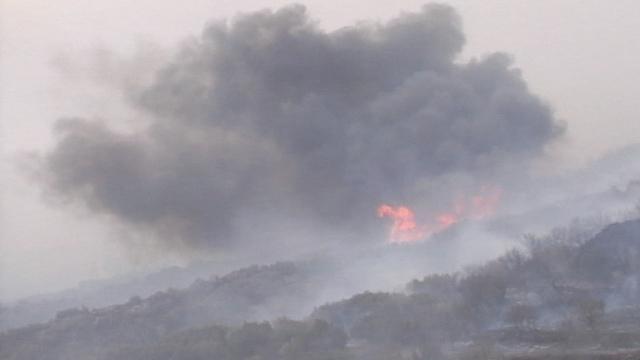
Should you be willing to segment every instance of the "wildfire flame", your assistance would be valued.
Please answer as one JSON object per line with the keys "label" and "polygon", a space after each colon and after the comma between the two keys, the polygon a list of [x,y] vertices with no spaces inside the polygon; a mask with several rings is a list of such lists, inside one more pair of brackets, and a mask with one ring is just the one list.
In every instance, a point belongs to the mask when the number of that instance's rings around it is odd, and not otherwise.
{"label": "wildfire flame", "polygon": [[390,242],[411,242],[423,239],[427,234],[423,229],[416,224],[414,211],[404,206],[393,207],[386,204],[378,206],[378,217],[389,217],[393,219],[393,224],[390,231]]}
{"label": "wildfire flame", "polygon": [[433,219],[422,224],[418,224],[415,219],[415,213],[408,206],[393,206],[386,204],[380,205],[377,210],[378,216],[382,218],[387,217],[393,220],[389,236],[389,242],[394,243],[409,243],[424,240],[437,233],[441,232],[459,222],[466,219],[482,219],[494,214],[499,202],[501,198],[501,193],[500,189],[491,187],[483,187],[479,194],[469,197],[458,197],[452,206],[452,210],[447,211],[436,214]]}

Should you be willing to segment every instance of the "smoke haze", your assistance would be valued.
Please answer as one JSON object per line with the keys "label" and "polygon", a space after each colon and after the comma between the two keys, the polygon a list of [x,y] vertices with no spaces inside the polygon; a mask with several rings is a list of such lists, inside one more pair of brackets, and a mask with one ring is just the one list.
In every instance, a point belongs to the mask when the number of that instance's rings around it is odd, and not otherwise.
{"label": "smoke haze", "polygon": [[[589,2],[457,2],[459,9],[439,4],[375,3],[347,0],[339,7],[323,2],[282,6],[277,0],[256,11],[259,0],[206,4],[191,0],[181,6],[141,0],[130,6],[123,0],[92,3],[90,11],[72,0],[63,0],[55,6],[9,0],[0,5],[16,15],[5,17],[15,31],[0,40],[0,66],[12,87],[0,87],[0,115],[18,136],[2,137],[2,169],[6,171],[0,241],[0,358],[9,360],[126,359],[355,359],[613,358],[639,357],[640,252],[640,144],[631,145],[632,128],[627,91],[636,81],[590,76],[568,85],[581,64],[591,64],[589,72],[625,74],[634,44],[622,44],[636,29],[631,3],[617,8]],[[601,49],[586,61],[569,61],[557,47],[581,25],[589,46],[578,47],[584,39],[573,35],[565,53]],[[140,26],[166,40],[137,42],[132,52],[118,47],[137,36],[125,24]],[[92,37],[77,22],[108,33],[114,44],[88,40],[93,50],[77,49],[75,42]],[[604,121],[584,136],[590,120],[604,113],[626,116]],[[514,52],[478,55],[478,33],[490,47]],[[594,161],[569,165],[568,160],[585,160],[606,148],[617,148]],[[29,85],[29,76],[44,81],[45,72],[52,87]],[[46,44],[62,52],[51,55],[34,44]],[[31,73],[45,52],[47,67]],[[50,291],[91,277],[66,291]],[[577,114],[566,99],[586,106]],[[27,132],[35,118],[41,121],[34,134]],[[53,42],[59,34],[69,34],[63,45]],[[605,112],[593,110],[613,98]],[[462,17],[471,19],[469,29],[463,30]],[[339,15],[326,17],[328,7]]]}
{"label": "smoke haze", "polygon": [[300,5],[293,5],[274,11],[267,10],[239,15],[231,21],[210,23],[199,38],[189,40],[149,83],[125,89],[128,100],[145,116],[146,128],[127,132],[115,130],[107,119],[65,118],[55,126],[57,141],[53,149],[42,157],[41,180],[55,193],[140,230],[153,232],[159,244],[176,249],[239,249],[249,244],[268,248],[290,231],[287,241],[305,242],[289,229],[324,229],[375,240],[383,226],[374,213],[380,202],[408,203],[427,213],[449,203],[459,191],[476,191],[487,184],[509,186],[509,178],[526,176],[530,165],[565,130],[547,104],[529,91],[519,72],[504,53],[464,62],[458,60],[465,41],[459,18],[449,6],[429,5],[414,13],[405,13],[385,23],[367,22],[329,32],[321,30]]}

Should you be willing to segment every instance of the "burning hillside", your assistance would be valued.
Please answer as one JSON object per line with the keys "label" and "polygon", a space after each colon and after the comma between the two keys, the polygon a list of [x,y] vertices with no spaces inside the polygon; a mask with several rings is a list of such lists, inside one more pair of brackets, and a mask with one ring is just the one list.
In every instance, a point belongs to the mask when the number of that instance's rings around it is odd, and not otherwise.
{"label": "burning hillside", "polygon": [[406,206],[393,206],[386,204],[380,205],[377,210],[378,216],[382,218],[390,218],[392,222],[388,240],[391,243],[409,243],[426,240],[433,235],[439,233],[460,222],[468,219],[473,220],[478,220],[488,218],[494,214],[499,204],[501,198],[502,192],[499,188],[494,188],[484,187],[480,193],[469,197],[457,197],[450,209],[436,214],[429,219],[422,221],[416,220],[416,216],[413,210]]}

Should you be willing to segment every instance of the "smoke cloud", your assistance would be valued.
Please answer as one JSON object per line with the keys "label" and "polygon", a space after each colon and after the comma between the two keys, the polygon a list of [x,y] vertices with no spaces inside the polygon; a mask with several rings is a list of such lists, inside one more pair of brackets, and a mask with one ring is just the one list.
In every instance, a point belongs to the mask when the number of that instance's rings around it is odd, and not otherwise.
{"label": "smoke cloud", "polygon": [[468,174],[479,184],[491,180],[500,169],[515,164],[524,168],[565,130],[548,106],[529,91],[525,82],[504,53],[462,63],[458,58],[465,42],[458,15],[448,6],[427,5],[420,12],[403,14],[386,23],[362,23],[326,33],[307,15],[304,6],[294,5],[274,11],[268,10],[241,15],[230,21],[210,24],[199,38],[191,39],[145,88],[127,93],[131,103],[151,121],[143,131],[117,132],[104,121],[77,118],[60,120],[55,128],[59,142],[43,158],[44,180],[49,190],[139,229],[153,229],[160,244],[172,246],[178,242],[197,249],[220,249],[244,245],[247,225],[259,232],[264,224],[308,224],[364,234],[379,222],[374,211],[381,202],[422,201],[428,184],[455,174]]}

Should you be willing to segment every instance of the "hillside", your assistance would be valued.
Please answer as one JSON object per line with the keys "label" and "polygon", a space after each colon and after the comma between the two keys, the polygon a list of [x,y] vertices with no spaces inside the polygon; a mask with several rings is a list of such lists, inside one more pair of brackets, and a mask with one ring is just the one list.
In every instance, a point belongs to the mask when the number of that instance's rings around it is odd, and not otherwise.
{"label": "hillside", "polygon": [[[77,352],[90,357],[112,346],[151,344],[165,337],[187,329],[211,324],[236,325],[246,321],[256,321],[282,316],[300,316],[310,309],[308,302],[314,295],[311,285],[319,283],[313,280],[312,266],[308,264],[277,263],[269,266],[252,266],[212,280],[199,280],[184,290],[173,289],[156,293],[146,298],[134,297],[124,304],[95,309],[75,308],[59,312],[53,320],[45,324],[33,325],[20,329],[7,331],[0,338],[0,358],[5,359],[14,356],[32,358],[31,351],[35,351],[36,358],[49,359],[67,359],[70,346]],[[32,346],[32,342],[46,346],[48,350],[44,353]]]}
{"label": "hillside", "polygon": [[[10,360],[35,359],[140,359],[151,360],[184,359],[368,359],[634,359],[640,354],[640,290],[638,286],[640,237],[640,219],[609,225],[595,236],[585,239],[575,231],[556,232],[546,238],[531,238],[526,251],[512,251],[489,263],[461,273],[433,275],[409,282],[404,292],[365,292],[343,300],[326,304],[305,315],[305,303],[329,276],[308,265],[289,263],[252,267],[209,281],[198,281],[186,289],[161,292],[144,299],[134,298],[124,304],[100,309],[75,309],[62,312],[49,322],[3,333],[0,337],[0,358]],[[299,320],[284,320],[282,314]]]}
{"label": "hillside", "polygon": [[185,267],[173,266],[146,274],[125,275],[106,279],[86,281],[80,283],[77,287],[50,294],[37,295],[5,303],[0,305],[0,331],[48,321],[54,318],[57,312],[67,309],[84,307],[91,308],[98,308],[126,302],[130,298],[135,296],[147,297],[159,291],[171,288],[176,289],[186,288],[199,278],[207,278],[218,271],[216,264],[201,262]]}

